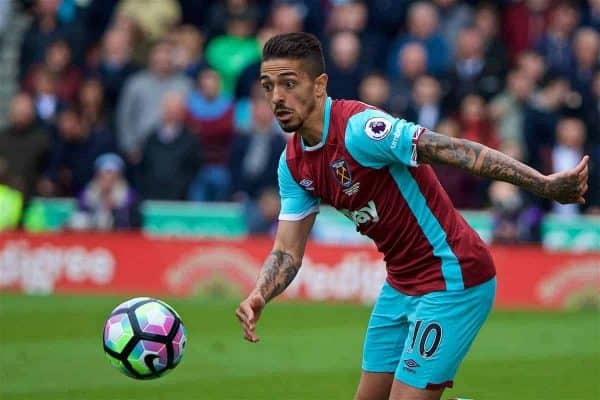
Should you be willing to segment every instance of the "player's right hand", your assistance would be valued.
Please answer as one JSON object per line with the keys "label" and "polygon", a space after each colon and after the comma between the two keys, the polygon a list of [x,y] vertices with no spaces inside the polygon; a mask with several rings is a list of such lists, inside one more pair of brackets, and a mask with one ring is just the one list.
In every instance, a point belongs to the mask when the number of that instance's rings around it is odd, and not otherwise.
{"label": "player's right hand", "polygon": [[239,306],[236,310],[236,315],[242,326],[244,338],[250,342],[255,343],[259,341],[259,337],[255,334],[255,328],[266,302],[261,294],[252,292],[245,300],[241,302]]}

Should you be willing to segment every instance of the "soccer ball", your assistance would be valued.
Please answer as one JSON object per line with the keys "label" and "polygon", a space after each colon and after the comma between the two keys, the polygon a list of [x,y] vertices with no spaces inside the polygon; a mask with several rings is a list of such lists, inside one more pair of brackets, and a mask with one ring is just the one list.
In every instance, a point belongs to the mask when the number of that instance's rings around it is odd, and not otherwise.
{"label": "soccer ball", "polygon": [[111,313],[105,325],[103,335],[103,347],[109,362],[121,372],[130,377],[138,379],[152,379],[160,377],[177,366],[181,360],[186,343],[186,336],[184,326],[180,317],[174,309],[160,300],[146,297],[137,297],[119,304]]}

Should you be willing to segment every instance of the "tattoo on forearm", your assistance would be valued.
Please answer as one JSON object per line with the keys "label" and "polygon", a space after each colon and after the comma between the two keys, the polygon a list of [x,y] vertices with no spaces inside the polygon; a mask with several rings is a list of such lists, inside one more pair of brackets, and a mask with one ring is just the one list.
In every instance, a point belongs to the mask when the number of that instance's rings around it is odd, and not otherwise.
{"label": "tattoo on forearm", "polygon": [[427,130],[419,139],[417,146],[418,155],[421,162],[446,164],[455,166],[480,176],[508,182],[522,187],[540,195],[544,193],[545,178],[540,172],[502,153],[475,142],[462,139],[458,139],[435,133]]}
{"label": "tattoo on forearm", "polygon": [[256,286],[265,300],[267,302],[285,290],[295,277],[300,267],[291,254],[281,251],[273,251],[267,258],[260,273]]}

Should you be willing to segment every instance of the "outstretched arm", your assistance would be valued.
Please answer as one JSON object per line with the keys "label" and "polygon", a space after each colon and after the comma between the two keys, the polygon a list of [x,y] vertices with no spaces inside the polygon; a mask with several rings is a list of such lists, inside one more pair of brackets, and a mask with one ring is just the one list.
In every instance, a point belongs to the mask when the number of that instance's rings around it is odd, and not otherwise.
{"label": "outstretched arm", "polygon": [[500,152],[478,143],[463,139],[453,138],[426,130],[419,138],[417,144],[417,154],[420,162],[445,164],[455,166],[479,176],[508,182],[521,187],[539,196],[555,200],[561,203],[585,203],[584,195],[587,190],[588,170],[588,163],[589,157],[585,156],[575,168],[547,176],[532,168]]}
{"label": "outstretched arm", "polygon": [[273,249],[266,259],[260,272],[254,288],[249,295],[240,305],[236,311],[237,318],[242,325],[245,339],[252,342],[258,342],[258,337],[254,332],[256,324],[266,303],[284,291],[294,279],[301,265],[307,240],[315,220],[316,215],[314,213],[299,221],[280,221]]}

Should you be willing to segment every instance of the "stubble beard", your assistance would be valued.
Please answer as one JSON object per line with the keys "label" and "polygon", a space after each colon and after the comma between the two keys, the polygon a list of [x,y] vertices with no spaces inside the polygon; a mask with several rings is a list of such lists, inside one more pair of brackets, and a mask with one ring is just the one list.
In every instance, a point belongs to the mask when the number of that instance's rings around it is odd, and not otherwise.
{"label": "stubble beard", "polygon": [[280,122],[280,126],[282,130],[288,133],[292,133],[297,131],[302,128],[304,121],[302,120],[294,125],[293,122],[291,122],[286,124]]}
{"label": "stubble beard", "polygon": [[[300,121],[295,124],[291,121],[289,123],[285,124],[279,123],[282,130],[288,133],[292,133],[297,132],[303,127],[305,120],[306,119],[300,119]],[[314,98],[311,98],[308,105],[307,110],[307,115],[311,115],[315,109],[316,107],[316,102]]]}

